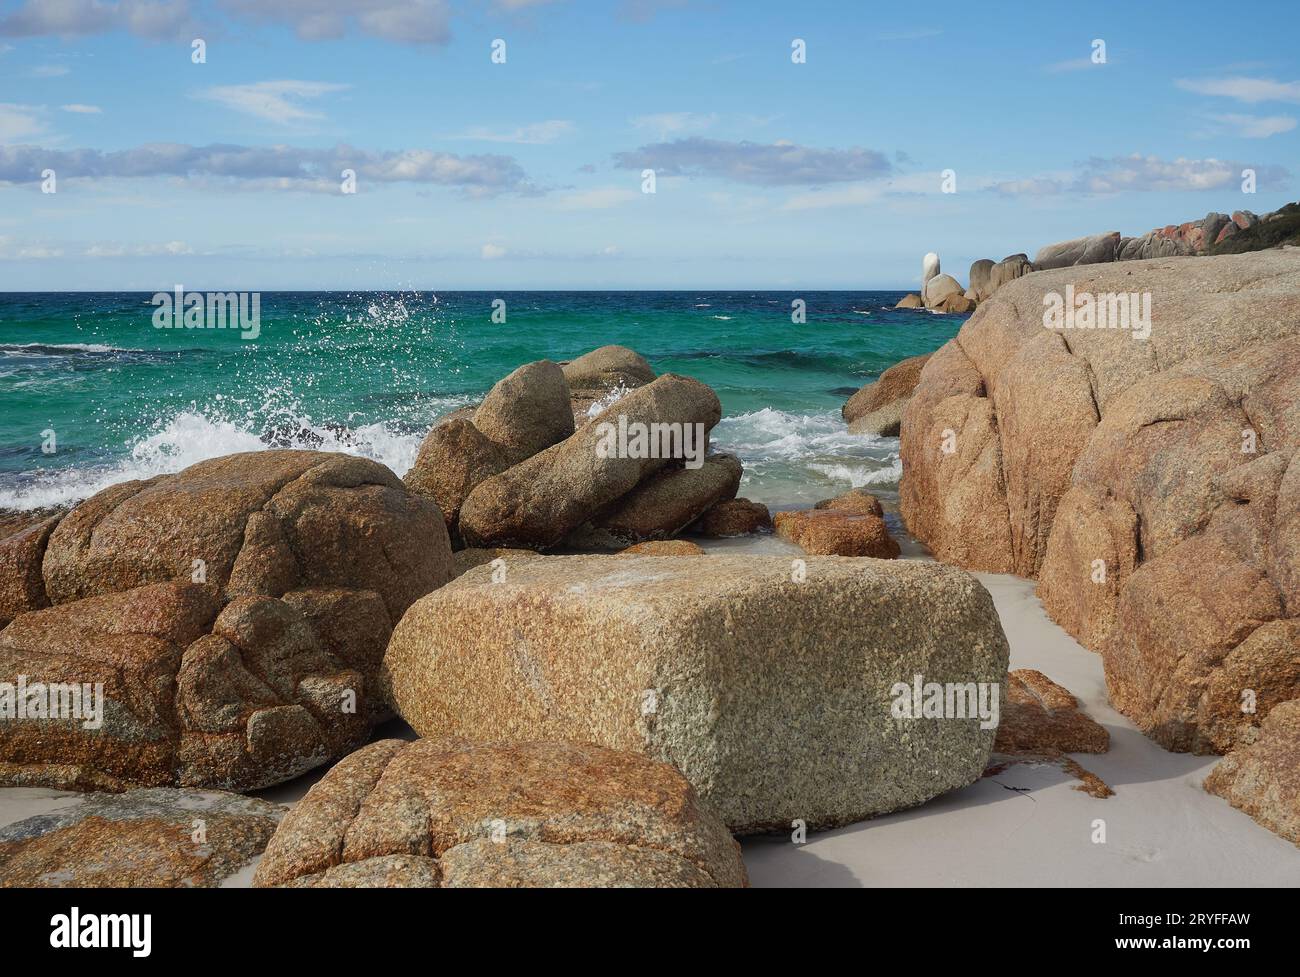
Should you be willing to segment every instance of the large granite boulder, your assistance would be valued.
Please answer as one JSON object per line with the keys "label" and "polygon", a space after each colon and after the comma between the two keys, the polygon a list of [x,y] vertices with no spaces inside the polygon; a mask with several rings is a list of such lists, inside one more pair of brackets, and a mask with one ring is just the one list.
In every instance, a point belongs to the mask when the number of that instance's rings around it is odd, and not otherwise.
{"label": "large granite boulder", "polygon": [[450,532],[455,534],[461,505],[475,487],[488,478],[569,437],[576,430],[569,389],[561,367],[547,359],[523,365],[496,383],[471,415],[457,413],[437,423],[422,442],[415,462],[404,481],[414,493],[433,499],[441,509]]}
{"label": "large granite boulder", "polygon": [[748,884],[739,848],[720,821],[701,805],[690,785],[669,765],[594,745],[558,742],[472,743],[446,736],[415,741],[381,740],[338,762],[285,817],[257,868],[253,884],[259,887],[740,887]]}
{"label": "large granite boulder", "polygon": [[400,713],[421,736],[567,740],[634,752],[674,764],[735,833],[788,831],[795,819],[815,828],[832,827],[916,804],[979,778],[988,759],[997,722],[912,713],[913,684],[971,684],[989,700],[1004,691],[1009,650],[990,597],[973,576],[938,564],[811,557],[795,561],[778,557],[650,557],[620,556],[547,557],[520,565],[499,583],[481,566],[414,605],[395,632],[384,663]]}
{"label": "large granite boulder", "polygon": [[[1002,287],[925,366],[902,425],[900,506],[908,528],[943,560],[974,569],[1036,577],[1045,608],[1066,630],[1103,655],[1110,699],[1148,734],[1170,749],[1223,752],[1258,725],[1273,705],[1300,695],[1295,622],[1300,604],[1300,253],[1283,250],[1240,256],[1164,259],[1039,272]],[[1133,293],[1150,295],[1149,336],[1143,328],[1044,329],[1043,309],[1068,286],[1089,294]],[[1253,714],[1239,708],[1247,694],[1258,703]]]}
{"label": "large granite boulder", "polygon": [[699,468],[673,467],[664,469],[646,479],[597,518],[571,535],[568,542],[576,548],[623,549],[630,544],[673,537],[689,526],[719,502],[735,498],[743,473],[743,466],[736,456],[723,453],[707,455]]}
{"label": "large granite boulder", "polygon": [[273,803],[223,792],[151,788],[116,794],[82,795],[73,804],[0,828],[0,888],[68,888],[218,887],[247,867],[262,853],[286,810]]}
{"label": "large granite boulder", "polygon": [[888,368],[874,381],[862,387],[842,406],[842,413],[851,433],[898,437],[904,408],[919,380],[921,372],[931,353],[905,359]]}
{"label": "large granite boulder", "polygon": [[972,295],[976,301],[982,301],[992,294],[991,275],[995,262],[990,259],[979,259],[971,264],[968,276],[968,295]]}
{"label": "large granite boulder", "polygon": [[924,308],[924,302],[918,294],[909,293],[895,305],[895,309],[919,309]]}
{"label": "large granite boulder", "polygon": [[1074,239],[1045,246],[1038,251],[1033,261],[1035,269],[1052,269],[1117,261],[1122,237],[1119,232],[1108,232]]}
{"label": "large granite boulder", "polygon": [[656,379],[655,372],[641,355],[626,347],[611,345],[596,349],[562,365],[565,379],[569,387],[574,418],[579,427],[588,423],[594,415],[630,390],[646,385]]}
{"label": "large granite boulder", "polygon": [[979,296],[979,300],[983,301],[995,294],[1002,286],[1035,270],[1033,265],[1024,253],[1020,253],[1006,257],[992,267],[989,272],[986,288],[986,293]]}
{"label": "large granite boulder", "polygon": [[[658,472],[683,460],[682,448],[688,435],[698,451],[707,444],[707,434],[721,418],[721,405],[711,388],[691,378],[667,374],[625,395],[567,439],[480,483],[465,500],[460,511],[459,532],[467,545],[476,547],[519,546],[540,549],[552,547]],[[679,442],[666,446],[656,432],[679,434]],[[617,435],[627,430],[627,445],[619,445]],[[633,440],[638,431],[643,435],[639,445]]]}
{"label": "large granite boulder", "polygon": [[1222,797],[1270,830],[1300,846],[1300,698],[1278,705],[1271,710],[1254,740],[1240,745],[1213,768],[1204,783],[1205,790]]}
{"label": "large granite boulder", "polygon": [[706,537],[723,538],[743,536],[772,529],[771,515],[766,505],[743,498],[733,498],[721,501],[713,505],[690,528],[690,532]]}
{"label": "large granite boulder", "polygon": [[923,298],[927,308],[933,309],[943,304],[951,295],[962,296],[965,290],[957,280],[948,274],[939,274],[929,280],[926,284]]}
{"label": "large granite boulder", "polygon": [[[413,601],[451,579],[451,553],[441,514],[434,504],[410,493],[389,469],[363,458],[305,451],[265,451],[207,460],[174,475],[113,486],[72,509],[47,533],[38,588],[0,636],[0,695],[0,745],[0,783],[118,790],[133,786],[187,785],[253,789],[289,779],[363,743],[374,723],[389,713],[376,673],[393,626]],[[0,547],[0,559],[31,560],[30,546]],[[35,705],[19,707],[24,687]]]}
{"label": "large granite boulder", "polygon": [[896,559],[900,554],[900,547],[890,534],[883,518],[883,507],[876,497],[861,490],[852,490],[836,498],[818,501],[813,509],[778,512],[773,518],[776,533],[799,546],[810,555]]}

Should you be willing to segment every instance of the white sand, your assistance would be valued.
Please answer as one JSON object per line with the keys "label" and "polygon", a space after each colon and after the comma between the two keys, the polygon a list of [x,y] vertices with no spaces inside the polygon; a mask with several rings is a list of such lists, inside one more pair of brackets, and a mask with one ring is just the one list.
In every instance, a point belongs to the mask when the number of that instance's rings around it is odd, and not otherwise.
{"label": "white sand", "polygon": [[[1300,886],[1300,849],[1277,837],[1199,786],[1217,758],[1167,753],[1107,705],[1100,658],[1079,645],[1046,617],[1031,582],[1008,576],[980,574],[979,578],[992,594],[1011,645],[1011,668],[1035,667],[1070,690],[1111,734],[1111,751],[1104,755],[1076,755],[1076,759],[1116,791],[1103,801],[1071,788],[1075,782],[1056,768],[1018,766],[915,808],[834,831],[810,835],[806,844],[794,845],[787,836],[744,840],[745,860],[754,886]],[[0,787],[0,826],[73,803],[75,795],[41,789]],[[777,538],[709,541],[706,548],[798,556],[801,551]],[[257,795],[291,805],[320,777],[321,770]],[[904,537],[891,514],[891,528],[904,544],[904,558],[925,558],[921,547]],[[409,728],[396,721],[379,729],[377,736],[413,736]],[[1106,843],[1093,843],[1094,819],[1105,820]],[[251,866],[226,884],[249,885]]]}

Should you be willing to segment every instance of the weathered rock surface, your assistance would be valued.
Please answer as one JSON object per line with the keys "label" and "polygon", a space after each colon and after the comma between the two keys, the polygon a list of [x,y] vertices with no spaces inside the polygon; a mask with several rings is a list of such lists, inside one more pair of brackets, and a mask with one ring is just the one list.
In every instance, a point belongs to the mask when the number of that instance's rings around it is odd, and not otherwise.
{"label": "weathered rock surface", "polygon": [[633,389],[648,384],[656,379],[656,375],[646,360],[636,352],[624,346],[610,345],[593,350],[563,365],[563,374],[573,397],[598,397],[602,394],[621,389]]}
{"label": "weathered rock surface", "polygon": [[[133,786],[189,785],[252,789],[289,779],[363,743],[375,721],[388,713],[376,673],[393,626],[413,600],[451,579],[451,554],[441,514],[433,503],[411,494],[387,468],[359,457],[302,451],[265,451],[205,461],[174,475],[114,486],[77,506],[48,531],[39,580],[0,637],[0,682],[39,687],[34,700],[48,703],[50,682],[82,694],[81,708],[69,715],[70,698],[59,699],[59,718],[28,709],[26,717],[0,723],[0,783],[118,790]],[[13,565],[30,568],[31,547],[0,548],[0,554],[20,557]],[[94,717],[95,685],[102,685],[102,714]]]}
{"label": "weathered rock surface", "polygon": [[438,423],[422,441],[414,464],[404,477],[405,484],[416,494],[432,499],[442,512],[449,532],[454,532],[464,500],[479,483],[510,468],[510,456],[502,446],[493,442],[468,418],[458,417]]}
{"label": "weathered rock surface", "polygon": [[706,456],[700,468],[674,467],[664,469],[646,479],[583,530],[570,537],[570,543],[582,547],[621,549],[632,543],[668,539],[686,528],[717,503],[734,498],[743,474],[743,466],[735,455],[719,453]]}
{"label": "weathered rock surface", "polygon": [[895,308],[904,309],[915,309],[924,308],[924,302],[920,296],[912,293],[909,293],[895,305]]}
{"label": "weathered rock surface", "polygon": [[415,604],[396,630],[384,663],[400,713],[424,737],[451,735],[484,741],[507,738],[591,742],[673,763],[735,832],[786,830],[796,817],[819,829],[914,805],[980,777],[995,735],[977,721],[893,718],[890,690],[922,673],[927,681],[1005,683],[1008,650],[991,598],[972,576],[938,564],[809,558],[798,568],[785,558],[715,556],[699,560],[622,556],[551,557],[525,564],[496,585],[482,566]]}
{"label": "weathered rock surface", "polygon": [[1041,270],[1062,268],[1070,266],[1112,262],[1118,258],[1121,241],[1120,232],[1108,232],[1079,238],[1045,246],[1038,251],[1033,261],[1034,267]]}
{"label": "weathered rock surface", "polygon": [[670,765],[598,746],[559,742],[471,743],[446,736],[415,741],[381,740],[339,762],[284,819],[257,868],[254,884],[259,887],[740,887],[748,884],[739,848],[720,821],[700,804],[692,787]]}
{"label": "weathered rock surface", "polygon": [[679,432],[688,425],[703,439],[721,418],[721,405],[711,388],[690,378],[667,374],[625,395],[569,438],[480,483],[464,502],[460,511],[459,531],[467,545],[476,547],[515,546],[543,549],[555,546],[577,528],[627,495],[645,480],[674,463],[669,451],[654,450],[655,457],[618,456],[627,453],[597,451],[608,440],[602,426],[627,424],[628,429],[666,430],[666,425],[676,425]]}
{"label": "weathered rock surface", "polygon": [[[1144,730],[1168,749],[1222,752],[1279,702],[1300,696],[1295,623],[1300,599],[1300,252],[1277,250],[1240,256],[1164,259],[1044,271],[1005,285],[925,366],[902,423],[900,508],[910,530],[942,560],[973,569],[1037,576],[1045,608],[1066,630],[1103,655],[1110,698]],[[1151,294],[1149,339],[1124,329],[1044,329],[1044,295],[1064,293],[1067,284],[1093,295],[1122,292]],[[1239,707],[1245,690],[1257,692],[1259,711],[1244,715]]]}
{"label": "weathered rock surface", "polygon": [[883,507],[874,496],[857,489],[835,499],[819,501],[813,509],[778,512],[773,518],[776,533],[798,545],[811,555],[894,559],[900,555],[900,547],[889,533],[883,517]]}
{"label": "weathered rock surface", "polygon": [[974,311],[977,304],[975,300],[967,295],[953,292],[947,295],[933,307],[935,311],[947,314],[967,314]]}
{"label": "weathered rock surface", "polygon": [[939,274],[929,280],[925,285],[924,299],[926,307],[932,309],[938,307],[951,295],[962,296],[965,290],[952,276],[945,274]]}
{"label": "weathered rock surface", "polygon": [[1211,770],[1204,783],[1206,790],[1223,798],[1267,828],[1295,844],[1300,845],[1300,698],[1278,705],[1272,709],[1254,741],[1241,743]]}
{"label": "weathered rock surface", "polygon": [[691,532],[707,537],[718,538],[736,537],[764,531],[770,531],[772,527],[771,517],[767,506],[744,498],[722,500],[710,507],[699,520],[690,527]]}
{"label": "weathered rock surface", "polygon": [[1039,671],[1032,669],[1020,669],[1009,672],[1006,698],[1001,707],[1001,718],[994,745],[994,752],[1002,754],[1103,753],[1109,749],[1109,732],[1084,712],[1073,695]]}
{"label": "weathered rock surface", "polygon": [[888,368],[874,381],[864,386],[842,406],[842,414],[852,433],[873,434],[880,436],[898,436],[900,428],[903,411],[919,380],[921,372],[931,353],[905,359]]}
{"label": "weathered rock surface", "polygon": [[272,803],[222,792],[152,788],[117,794],[85,795],[73,805],[0,828],[0,888],[60,888],[215,887],[251,863],[262,852],[286,810]]}
{"label": "weathered rock surface", "polygon": [[517,463],[563,440],[575,432],[574,421],[566,375],[558,365],[548,360],[540,360],[520,367],[495,384],[474,413],[474,426],[490,441],[500,446],[511,463]]}
{"label": "weathered rock surface", "polygon": [[674,539],[668,540],[649,541],[635,544],[619,552],[619,556],[705,556],[705,550],[697,544],[687,540]]}

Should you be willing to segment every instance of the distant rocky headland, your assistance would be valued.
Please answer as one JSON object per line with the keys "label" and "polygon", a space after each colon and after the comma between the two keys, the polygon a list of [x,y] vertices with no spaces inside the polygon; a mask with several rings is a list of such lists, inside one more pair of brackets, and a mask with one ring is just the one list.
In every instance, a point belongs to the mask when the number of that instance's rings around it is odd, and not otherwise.
{"label": "distant rocky headland", "polygon": [[1083,265],[1157,258],[1230,254],[1263,250],[1288,244],[1300,246],[1300,201],[1259,216],[1246,209],[1227,213],[1211,212],[1201,219],[1155,228],[1138,237],[1127,237],[1114,230],[1050,244],[1039,249],[1032,262],[1024,252],[1008,256],[999,261],[980,259],[972,263],[964,289],[957,279],[941,271],[939,255],[930,252],[923,260],[920,294],[909,294],[897,304],[897,308],[926,308],[938,313],[969,314],[1006,284],[1030,272]]}

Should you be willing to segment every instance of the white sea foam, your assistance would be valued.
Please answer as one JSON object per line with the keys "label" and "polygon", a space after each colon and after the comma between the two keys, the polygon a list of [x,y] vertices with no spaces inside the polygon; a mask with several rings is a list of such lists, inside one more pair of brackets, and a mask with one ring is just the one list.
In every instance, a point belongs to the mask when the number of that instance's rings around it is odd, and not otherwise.
{"label": "white sea foam", "polygon": [[258,433],[228,420],[212,418],[187,410],[131,444],[130,458],[110,465],[43,469],[24,474],[17,483],[0,486],[0,509],[24,510],[73,504],[117,483],[176,472],[200,461],[233,453],[266,450],[276,446],[342,452],[366,457],[386,465],[398,475],[404,475],[413,464],[424,433],[398,432],[381,423],[340,430],[301,421],[291,433],[278,436],[276,445],[267,442]]}

